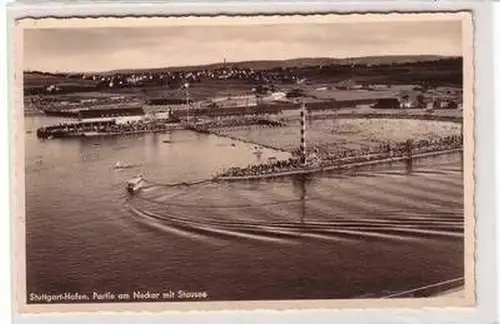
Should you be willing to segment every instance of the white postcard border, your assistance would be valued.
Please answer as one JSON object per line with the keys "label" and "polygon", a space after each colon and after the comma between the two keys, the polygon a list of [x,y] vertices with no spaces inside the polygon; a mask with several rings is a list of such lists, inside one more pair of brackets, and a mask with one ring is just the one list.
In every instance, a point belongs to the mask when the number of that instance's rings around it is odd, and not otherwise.
{"label": "white postcard border", "polygon": [[[236,302],[232,302],[237,308],[227,307],[227,303],[214,303],[210,302],[211,306],[209,308],[201,307],[200,308],[194,307],[198,310],[231,309],[239,310],[243,309],[247,309],[247,307],[241,307],[240,303]],[[465,136],[466,138],[474,133],[474,128],[473,122],[471,122],[475,119],[467,119],[473,116],[473,110],[466,110],[472,114],[465,119],[464,126]],[[466,224],[466,229],[467,233],[466,235],[469,247],[474,245],[474,239],[473,235],[474,231],[474,222],[469,219]],[[20,155],[18,154],[22,154],[22,150],[24,147],[24,145],[16,145],[16,152],[13,152],[12,157],[13,158],[12,165],[15,166],[24,166],[24,161],[19,161]],[[16,172],[16,176],[21,177],[12,182],[14,193],[24,192],[23,188],[21,192],[19,187],[13,187],[20,183],[24,184],[24,171],[24,167],[22,167],[23,172],[21,172],[23,175],[22,176]],[[22,131],[21,133],[17,132],[20,129],[22,129],[20,124],[16,124],[15,128],[12,128],[16,133],[11,141],[13,143],[19,143],[19,141],[24,142],[22,138],[23,136]],[[254,302],[243,302],[246,304],[253,304],[258,307],[250,307],[252,308],[268,308],[269,304],[273,308],[277,307],[280,308],[279,302],[266,302],[267,305],[260,305],[259,306],[260,302],[252,303]],[[395,315],[401,313],[410,312],[407,314],[411,314],[415,315],[423,311],[423,309],[417,310],[402,309],[398,310],[391,310],[391,313]],[[12,199],[12,208],[16,211],[14,214],[16,218],[20,207],[22,211],[22,203],[17,199]],[[464,87],[464,107],[466,102],[470,102],[471,106],[473,100],[472,96],[467,97],[467,93],[468,93]],[[306,305],[309,303],[301,301],[296,303],[298,307],[292,307],[298,309],[308,308]],[[476,135],[483,129],[477,125],[482,122],[481,120],[479,112],[477,118],[478,118],[476,126]],[[116,308],[117,304],[105,305],[100,304],[98,307],[104,311],[107,311],[106,307],[109,305],[114,309]],[[449,303],[452,301],[449,300],[443,304],[439,304],[433,305],[437,307],[453,306],[453,303]],[[473,275],[474,270],[473,267],[466,267],[466,275]],[[479,159],[476,165],[476,167],[482,166],[487,169],[488,165],[485,166],[485,162]],[[15,120],[19,120],[19,110],[13,108],[13,113],[16,114],[13,118]],[[478,40],[480,38],[476,37],[476,53],[479,57],[480,53],[477,50],[481,45]],[[466,70],[468,71],[464,71],[464,79],[468,79],[472,81],[469,74],[471,70]],[[140,310],[147,310],[146,304],[140,303],[142,304],[138,304]],[[131,307],[131,304],[125,304],[123,309],[133,310],[133,307]],[[477,222],[479,223],[478,227],[482,236],[485,231],[481,230],[485,226],[481,227],[480,221]],[[398,300],[391,300],[391,304],[393,304],[388,307],[394,307],[394,305],[398,304]],[[480,98],[476,98],[476,103],[477,107],[483,106],[477,103],[481,101],[482,97],[478,97]],[[476,11],[475,27],[480,26],[478,23],[478,16]],[[366,308],[371,306],[360,304],[358,307],[354,306],[356,308]],[[469,159],[466,157],[464,157],[464,161],[471,163],[473,163],[473,159]],[[471,178],[465,181],[470,181],[474,182],[474,175],[470,172]],[[467,286],[467,289],[469,289],[468,294],[472,291],[473,293],[474,291],[473,287]],[[471,202],[466,200],[466,210],[468,206],[474,206],[474,204],[468,204]],[[194,308],[193,307],[193,302],[186,306],[190,309]],[[479,239],[478,250],[481,251],[481,242]],[[36,305],[34,310],[40,306],[42,308],[48,305]],[[466,165],[465,164],[465,169],[471,168],[472,164]],[[417,306],[429,306],[428,302],[426,305],[411,305],[412,307]],[[369,303],[372,304],[376,304],[376,301],[370,300]],[[19,233],[19,228],[15,228],[15,233]],[[476,58],[476,68],[479,61],[477,56]],[[311,307],[316,308],[313,301]],[[468,150],[472,155],[474,150]],[[481,169],[479,169],[478,175],[482,174],[481,173]],[[466,195],[466,199],[469,199],[471,196]],[[60,305],[56,306],[59,308],[65,308]],[[19,258],[24,257],[22,256],[17,255],[16,257]],[[217,307],[217,304],[220,304],[221,308]],[[88,306],[86,305],[78,305],[78,307],[83,306]],[[75,307],[77,305],[70,305],[71,307]],[[398,306],[405,306],[404,303]],[[479,148],[482,143],[478,143]],[[478,256],[478,261],[482,260]],[[165,305],[164,304],[160,304],[160,307]],[[480,136],[476,136],[480,138],[485,138]],[[479,156],[482,156],[481,153],[478,153]],[[478,194],[480,188],[478,185]],[[18,98],[19,100],[19,93],[17,93]],[[324,312],[332,312],[330,311],[321,311]],[[478,72],[478,80],[480,75]],[[337,304],[337,300],[333,303]],[[430,310],[424,310],[428,312],[432,310]],[[466,62],[465,57],[463,62]],[[15,224],[21,224],[19,223],[15,223],[14,226],[16,226]],[[48,306],[53,307],[53,304]],[[467,143],[466,145],[466,150],[467,152]],[[12,57],[13,60],[16,57]],[[479,85],[482,82],[478,82]],[[469,94],[473,94],[470,91]],[[469,149],[472,147],[469,145]],[[481,300],[479,297],[479,303]],[[353,303],[350,300],[349,303]],[[470,313],[470,309],[467,311]],[[470,213],[470,211],[465,211]],[[207,304],[206,302],[202,304]],[[94,305],[92,305],[95,310]],[[474,212],[472,209],[472,213]],[[344,312],[343,310],[340,312]],[[484,118],[483,121],[484,124]],[[18,138],[21,137],[21,139]],[[469,175],[469,173],[466,174]],[[24,185],[21,186],[24,187]]]}

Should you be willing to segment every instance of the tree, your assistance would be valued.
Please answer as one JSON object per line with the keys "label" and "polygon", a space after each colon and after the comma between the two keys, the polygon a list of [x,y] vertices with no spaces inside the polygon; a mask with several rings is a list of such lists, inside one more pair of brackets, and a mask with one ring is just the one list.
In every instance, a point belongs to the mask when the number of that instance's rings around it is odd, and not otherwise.
{"label": "tree", "polygon": [[426,104],[425,103],[425,99],[423,95],[422,94],[418,94],[420,95],[417,95],[416,99],[417,103],[417,108],[425,108]]}

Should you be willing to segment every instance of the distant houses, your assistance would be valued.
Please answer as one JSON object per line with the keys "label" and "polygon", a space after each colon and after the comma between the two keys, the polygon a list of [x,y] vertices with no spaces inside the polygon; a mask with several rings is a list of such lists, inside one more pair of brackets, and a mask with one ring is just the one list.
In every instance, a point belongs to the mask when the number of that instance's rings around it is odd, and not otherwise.
{"label": "distant houses", "polygon": [[450,99],[442,99],[438,97],[434,98],[425,98],[425,96],[421,94],[416,94],[413,96],[404,95],[396,98],[380,98],[370,107],[375,108],[398,109],[413,109],[417,108],[422,109],[426,108],[435,109],[456,109],[460,107],[456,100]]}

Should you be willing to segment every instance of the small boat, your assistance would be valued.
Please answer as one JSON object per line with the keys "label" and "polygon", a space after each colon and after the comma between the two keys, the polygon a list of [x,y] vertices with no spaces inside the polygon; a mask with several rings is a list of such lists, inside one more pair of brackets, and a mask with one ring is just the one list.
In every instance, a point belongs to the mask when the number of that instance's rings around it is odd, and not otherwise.
{"label": "small boat", "polygon": [[120,161],[116,162],[116,163],[114,167],[116,169],[120,169],[125,168],[125,164],[123,162]]}
{"label": "small boat", "polygon": [[141,165],[135,164],[125,164],[124,162],[120,161],[119,161],[114,165],[114,169],[127,169],[136,168],[140,166]]}
{"label": "small boat", "polygon": [[127,190],[130,194],[134,194],[142,188],[144,184],[144,180],[142,175],[138,175],[138,176],[132,179],[127,182]]}
{"label": "small boat", "polygon": [[173,143],[169,140],[164,140],[161,142],[166,143]]}

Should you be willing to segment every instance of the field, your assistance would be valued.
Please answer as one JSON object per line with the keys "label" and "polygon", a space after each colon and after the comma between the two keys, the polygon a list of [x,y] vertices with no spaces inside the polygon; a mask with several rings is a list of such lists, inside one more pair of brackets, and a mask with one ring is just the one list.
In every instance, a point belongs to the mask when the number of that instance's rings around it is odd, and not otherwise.
{"label": "field", "polygon": [[[338,119],[314,120],[307,124],[307,131],[306,142],[308,146],[320,147],[327,151],[334,151],[342,149],[357,149],[365,147],[369,147],[383,143],[391,143],[402,142],[408,139],[426,139],[440,136],[459,135],[461,131],[460,124],[449,122],[421,120],[389,119],[363,119]],[[300,133],[300,127],[298,121],[289,123],[286,127],[274,128],[251,126],[214,129],[213,131],[218,134],[255,143],[261,145],[278,149],[290,151],[299,147]]]}
{"label": "field", "polygon": [[[229,70],[251,68],[269,77],[272,83],[278,87],[284,89],[297,86],[292,83],[279,81],[280,77],[294,75],[307,80],[305,84],[300,85],[307,93],[320,97],[333,95],[316,91],[313,89],[326,85],[332,85],[339,82],[396,85],[402,86],[420,84],[429,84],[435,87],[442,86],[460,87],[462,83],[462,58],[432,57],[421,56],[409,57],[392,57],[371,57],[350,59],[307,58],[281,61],[263,61],[231,63],[223,66],[217,64],[197,67],[177,67],[143,70],[113,71],[94,74],[97,80],[119,74],[146,73],[151,74],[177,71],[184,72],[202,70],[207,70],[211,71],[222,68]],[[91,92],[95,91],[106,92],[133,93],[140,97],[183,95],[165,85],[127,86],[123,88],[108,89],[99,85],[98,81],[83,79],[79,74],[69,75],[31,71],[24,73],[24,82],[25,94],[44,94],[43,87],[50,85],[58,85],[61,89],[60,94]],[[206,78],[192,84],[191,94],[197,101],[220,95],[225,95],[229,93],[235,95],[251,92],[258,82],[254,80],[236,77],[231,79],[223,80]],[[388,89],[386,95],[391,95],[395,90]],[[334,95],[342,97],[342,92]]]}

